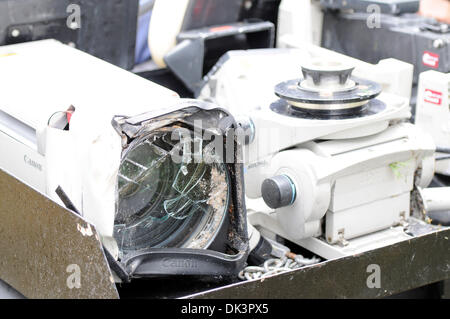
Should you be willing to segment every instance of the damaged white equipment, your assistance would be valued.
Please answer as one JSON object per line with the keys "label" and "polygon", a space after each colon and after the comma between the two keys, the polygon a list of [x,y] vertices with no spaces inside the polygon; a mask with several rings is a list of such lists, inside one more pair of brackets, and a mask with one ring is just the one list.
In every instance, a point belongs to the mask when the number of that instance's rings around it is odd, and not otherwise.
{"label": "damaged white equipment", "polygon": [[[199,162],[184,161],[185,151],[183,141],[179,138],[183,127],[191,129],[193,120],[203,121],[204,131],[215,131],[221,118],[227,118],[227,113],[208,103],[192,100],[182,100],[176,93],[94,57],[53,40],[0,47],[1,88],[0,101],[0,168],[59,203],[74,210],[95,226],[102,237],[103,244],[116,259],[152,248],[209,249],[221,250],[230,227],[228,214],[235,214],[229,207],[235,193],[232,187],[241,187],[237,174],[210,153],[204,141],[198,151],[202,157]],[[180,162],[171,161],[181,150],[184,154]],[[130,271],[137,270],[135,261]],[[210,161],[205,164],[206,156]]]}
{"label": "damaged white equipment", "polygon": [[391,59],[383,60],[377,65],[367,64],[315,46],[306,45],[301,49],[271,49],[228,52],[207,76],[200,98],[216,102],[229,109],[237,117],[241,116],[243,124],[251,135],[246,150],[246,172],[245,176],[247,203],[250,222],[265,234],[278,235],[298,244],[327,259],[358,253],[411,238],[404,230],[411,215],[412,190],[429,186],[434,173],[434,144],[430,136],[415,126],[406,122],[410,117],[409,99],[412,77],[412,65]]}

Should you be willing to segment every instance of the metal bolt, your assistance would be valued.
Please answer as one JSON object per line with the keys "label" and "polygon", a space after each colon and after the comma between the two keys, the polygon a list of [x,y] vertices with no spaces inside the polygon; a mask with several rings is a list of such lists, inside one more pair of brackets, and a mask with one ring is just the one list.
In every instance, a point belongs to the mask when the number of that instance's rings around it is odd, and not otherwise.
{"label": "metal bolt", "polygon": [[443,39],[437,39],[433,41],[433,47],[436,49],[444,47],[445,43]]}
{"label": "metal bolt", "polygon": [[20,36],[20,30],[17,29],[13,29],[11,32],[11,36],[16,38]]}
{"label": "metal bolt", "polygon": [[348,246],[349,244],[349,243],[345,238],[344,231],[346,230],[342,229],[338,231],[338,244],[342,247]]}

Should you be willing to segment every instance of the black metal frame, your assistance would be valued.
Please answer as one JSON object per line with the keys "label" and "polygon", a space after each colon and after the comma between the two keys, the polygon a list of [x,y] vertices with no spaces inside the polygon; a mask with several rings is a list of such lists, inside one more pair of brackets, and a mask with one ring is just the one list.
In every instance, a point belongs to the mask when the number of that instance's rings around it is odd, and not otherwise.
{"label": "black metal frame", "polygon": [[[192,295],[185,296],[189,298],[313,298],[379,298],[386,297],[430,284],[450,279],[450,227],[362,254],[327,261],[311,266],[259,280],[239,283]],[[374,264],[380,266],[381,284],[380,288],[369,288],[367,282],[372,273],[367,267]]]}

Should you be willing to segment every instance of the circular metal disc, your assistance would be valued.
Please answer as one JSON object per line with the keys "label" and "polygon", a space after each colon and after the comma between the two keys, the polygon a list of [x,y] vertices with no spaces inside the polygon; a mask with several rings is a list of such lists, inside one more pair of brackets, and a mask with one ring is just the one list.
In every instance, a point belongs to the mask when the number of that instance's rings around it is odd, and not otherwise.
{"label": "circular metal disc", "polygon": [[351,79],[356,84],[353,88],[341,91],[325,91],[309,90],[304,88],[299,85],[304,79],[298,79],[286,81],[278,84],[275,88],[275,94],[279,97],[285,100],[294,107],[301,109],[306,109],[312,112],[333,111],[348,110],[354,112],[359,109],[370,100],[381,94],[381,85],[372,81],[353,77]]}
{"label": "circular metal disc", "polygon": [[294,107],[285,100],[281,99],[271,104],[270,109],[279,114],[291,117],[314,120],[341,120],[371,116],[382,112],[386,109],[386,105],[381,101],[377,99],[370,100],[369,102],[359,108],[336,110],[312,110],[314,111]]}

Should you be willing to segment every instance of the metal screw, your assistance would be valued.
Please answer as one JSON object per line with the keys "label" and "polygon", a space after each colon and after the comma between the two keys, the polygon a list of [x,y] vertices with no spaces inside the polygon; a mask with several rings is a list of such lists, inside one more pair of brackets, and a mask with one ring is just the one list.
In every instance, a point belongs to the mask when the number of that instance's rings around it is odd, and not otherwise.
{"label": "metal screw", "polygon": [[338,238],[339,236],[338,242],[341,247],[344,247],[349,245],[349,242],[345,239],[344,230],[345,229],[342,229],[338,231]]}
{"label": "metal screw", "polygon": [[445,43],[443,39],[437,39],[433,41],[433,47],[436,49],[444,47]]}
{"label": "metal screw", "polygon": [[11,36],[16,38],[20,36],[20,30],[17,29],[13,29],[11,32]]}

